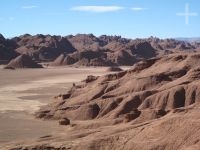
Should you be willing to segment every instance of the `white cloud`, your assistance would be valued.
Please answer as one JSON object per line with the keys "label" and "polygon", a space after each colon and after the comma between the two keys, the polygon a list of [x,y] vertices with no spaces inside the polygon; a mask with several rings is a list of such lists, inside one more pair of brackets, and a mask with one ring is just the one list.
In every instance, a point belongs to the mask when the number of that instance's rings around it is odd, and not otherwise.
{"label": "white cloud", "polygon": [[104,12],[113,12],[118,11],[124,9],[123,7],[117,6],[77,6],[70,9],[74,11],[78,11],[93,12],[101,13]]}
{"label": "white cloud", "polygon": [[20,8],[25,9],[33,9],[38,7],[34,5],[29,5],[27,6],[23,6]]}
{"label": "white cloud", "polygon": [[148,8],[137,7],[132,7],[131,10],[136,11],[148,10],[146,9]]}

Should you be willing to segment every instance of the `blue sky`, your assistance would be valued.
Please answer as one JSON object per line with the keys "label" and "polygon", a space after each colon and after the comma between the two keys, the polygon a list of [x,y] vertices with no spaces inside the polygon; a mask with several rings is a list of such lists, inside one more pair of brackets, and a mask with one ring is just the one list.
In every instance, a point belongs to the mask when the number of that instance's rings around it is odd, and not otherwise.
{"label": "blue sky", "polygon": [[[13,37],[27,33],[32,34],[42,33],[40,34],[64,35],[81,33],[92,33],[98,36],[103,34],[112,35],[120,35],[129,38],[142,38],[152,36],[163,38],[180,37],[200,37],[200,9],[198,8],[200,5],[200,0],[0,0],[0,32],[6,37]],[[186,3],[189,5],[189,12],[198,14],[196,16],[192,16],[188,19],[190,24],[186,25],[184,16],[177,16],[177,13],[181,13],[185,12]]]}

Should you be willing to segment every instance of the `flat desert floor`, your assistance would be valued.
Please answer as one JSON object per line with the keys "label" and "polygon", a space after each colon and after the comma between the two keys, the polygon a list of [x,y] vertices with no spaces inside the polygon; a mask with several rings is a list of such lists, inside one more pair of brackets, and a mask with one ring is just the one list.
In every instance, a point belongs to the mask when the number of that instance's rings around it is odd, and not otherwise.
{"label": "flat desert floor", "polygon": [[57,121],[47,121],[39,120],[34,118],[33,113],[38,110],[40,106],[47,104],[53,97],[59,94],[64,93],[71,87],[74,82],[79,82],[86,78],[89,75],[102,75],[108,73],[106,70],[108,68],[83,68],[61,67],[56,68],[34,69],[5,70],[1,66],[0,71],[0,144],[4,144],[8,142],[21,141],[35,138],[48,136],[56,133],[63,132],[64,128],[58,125]]}

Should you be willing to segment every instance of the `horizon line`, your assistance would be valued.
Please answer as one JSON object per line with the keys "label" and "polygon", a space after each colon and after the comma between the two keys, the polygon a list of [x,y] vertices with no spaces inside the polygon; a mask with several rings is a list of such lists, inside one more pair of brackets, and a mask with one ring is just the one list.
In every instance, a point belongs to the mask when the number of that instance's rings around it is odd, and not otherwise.
{"label": "horizon line", "polygon": [[3,37],[7,39],[11,39],[13,38],[22,36],[27,34],[32,36],[41,35],[59,36],[64,37],[72,35],[72,36],[83,35],[92,35],[98,38],[99,37],[104,35],[109,36],[117,36],[122,38],[134,40],[135,39],[146,39],[151,38],[166,39],[193,39],[197,38],[195,39],[200,39],[200,36],[187,36],[189,37],[184,36],[180,37],[182,36],[172,37],[162,37],[150,35],[150,36],[131,37],[125,36],[118,34],[102,34],[98,35],[93,33],[82,33],[66,34],[60,34],[44,33],[35,33],[33,34],[29,33],[25,33],[12,36],[8,37],[10,36],[5,36],[4,34],[0,33]]}

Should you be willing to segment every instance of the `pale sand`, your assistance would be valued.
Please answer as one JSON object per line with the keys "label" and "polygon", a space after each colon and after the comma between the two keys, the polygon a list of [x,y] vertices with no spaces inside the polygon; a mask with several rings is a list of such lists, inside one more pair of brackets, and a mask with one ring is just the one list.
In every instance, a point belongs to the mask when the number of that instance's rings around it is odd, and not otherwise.
{"label": "pale sand", "polygon": [[32,138],[36,138],[57,133],[62,129],[56,122],[52,121],[43,121],[35,119],[32,115],[41,106],[47,103],[54,96],[60,93],[64,93],[71,87],[73,82],[79,82],[86,78],[88,74],[89,75],[103,75],[109,72],[104,71],[108,68],[81,68],[61,67],[56,68],[35,69],[13,70],[6,70],[0,69],[0,142],[8,142]]}

